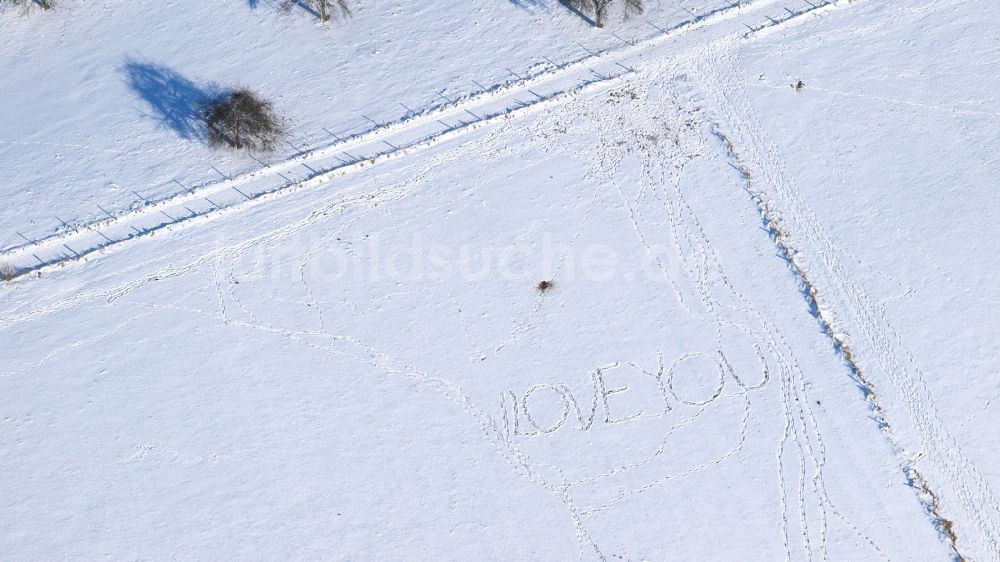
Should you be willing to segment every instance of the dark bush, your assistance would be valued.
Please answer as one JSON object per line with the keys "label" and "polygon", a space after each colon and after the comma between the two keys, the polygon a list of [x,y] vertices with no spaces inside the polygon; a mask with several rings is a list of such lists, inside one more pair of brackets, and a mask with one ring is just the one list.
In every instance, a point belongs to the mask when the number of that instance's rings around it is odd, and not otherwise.
{"label": "dark bush", "polygon": [[227,146],[237,149],[246,149],[258,152],[272,152],[276,144],[286,133],[285,125],[275,113],[271,102],[261,99],[253,92],[245,88],[241,88],[224,95],[208,103],[204,109],[204,117],[208,133],[209,142],[214,146]]}

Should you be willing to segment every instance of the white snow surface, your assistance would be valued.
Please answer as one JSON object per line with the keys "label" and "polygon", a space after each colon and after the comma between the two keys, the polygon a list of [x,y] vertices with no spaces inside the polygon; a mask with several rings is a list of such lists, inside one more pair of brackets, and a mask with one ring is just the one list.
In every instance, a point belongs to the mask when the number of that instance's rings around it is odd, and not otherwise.
{"label": "white snow surface", "polygon": [[485,90],[490,90],[636,39],[644,38],[680,23],[728,4],[727,0],[659,1],[644,15],[605,33],[592,29],[553,0],[494,0],[414,2],[406,0],[355,2],[352,19],[323,26],[301,8],[285,15],[275,8],[280,0],[229,0],[211,4],[149,0],[62,0],[57,11],[20,18],[12,8],[0,18],[0,94],[4,100],[0,136],[0,197],[13,203],[0,210],[0,250],[87,222],[259,167],[251,156],[206,149],[196,124],[197,102],[215,92],[243,84],[271,100],[290,125],[292,135],[276,154],[257,158],[278,161],[403,118]]}
{"label": "white snow surface", "polygon": [[[770,0],[704,4],[651,3],[645,16],[597,32],[555,2],[383,2],[358,6],[354,19],[322,27],[301,13],[279,16],[267,5],[65,0],[56,12],[0,19],[3,260],[22,274],[0,287],[0,552],[8,559],[661,560],[1000,560],[1000,509],[993,490],[1000,475],[1000,383],[996,286],[998,98],[1000,10],[951,0],[862,0],[786,5]],[[167,118],[192,100],[169,86],[203,88],[212,81],[257,85],[293,118],[293,148],[263,160],[211,150]],[[135,74],[167,80],[136,88]],[[322,139],[324,127],[358,137]],[[73,225],[53,228],[53,214]]]}

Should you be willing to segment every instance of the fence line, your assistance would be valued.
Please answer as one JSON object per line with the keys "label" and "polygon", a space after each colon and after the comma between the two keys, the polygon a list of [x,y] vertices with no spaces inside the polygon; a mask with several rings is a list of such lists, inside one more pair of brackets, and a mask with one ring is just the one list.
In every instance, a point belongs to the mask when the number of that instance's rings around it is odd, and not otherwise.
{"label": "fence line", "polygon": [[[588,55],[559,64],[546,57],[541,57],[553,68],[523,75],[507,70],[517,79],[487,87],[474,79],[470,79],[480,90],[452,99],[438,91],[438,95],[449,103],[432,106],[417,112],[400,103],[408,113],[396,121],[382,123],[363,115],[374,127],[344,136],[322,127],[323,131],[335,139],[332,144],[304,149],[291,157],[268,165],[251,155],[262,167],[232,177],[211,166],[223,180],[189,188],[178,180],[172,180],[185,190],[159,199],[149,199],[132,190],[142,203],[119,217],[97,205],[109,218],[73,225],[56,216],[63,228],[71,229],[36,239],[17,233],[25,242],[0,252],[0,260],[32,257],[37,264],[11,263],[19,276],[70,260],[77,260],[115,245],[200,218],[212,216],[232,207],[271,197],[276,193],[298,189],[327,181],[332,177],[420,147],[437,143],[460,131],[472,129],[577,94],[594,85],[619,79],[636,71],[619,60],[610,61],[623,70],[615,74],[601,74],[588,65],[610,56],[627,56],[627,52],[649,42],[679,34],[712,17],[723,17],[746,9],[777,2],[779,0],[739,0],[700,15],[690,11],[692,18],[665,29],[645,20],[656,32],[639,40],[627,41],[617,36],[624,45],[595,51],[578,44]],[[372,138],[417,126],[431,118],[444,128],[405,144],[395,145],[383,139],[388,148],[361,158],[346,151],[347,146],[377,140]],[[846,0],[821,0],[817,3],[804,0],[809,6],[796,12],[786,7],[782,18],[769,18],[767,23],[756,26],[743,25],[751,29],[742,36],[748,37],[766,28],[779,25],[804,14],[841,4]],[[560,72],[590,70],[594,78],[578,79],[574,88],[554,92],[544,96],[530,89],[530,85],[560,78]],[[517,90],[526,91],[537,98],[528,103],[515,98],[516,108],[505,104],[502,109],[491,114],[478,115],[465,106],[489,102]],[[258,179],[270,171],[284,180],[279,185],[246,192],[236,186]],[[80,227],[101,237],[80,251],[74,250],[67,242],[82,235]],[[467,123],[459,118],[460,125],[450,125],[435,116],[462,110],[475,119]],[[167,221],[138,227],[133,224],[156,209]],[[300,164],[309,171],[306,177],[296,180],[285,175],[281,169]],[[205,194],[222,195],[228,188],[243,197],[219,205]],[[341,163],[325,169],[313,169],[307,162],[332,156]],[[55,244],[58,253],[45,259],[37,255],[37,250]],[[162,207],[179,206],[188,212],[186,216],[171,216]],[[197,201],[205,201],[209,206],[199,211],[187,205]],[[103,230],[116,229],[126,233],[109,237]],[[336,152],[347,156],[350,160],[341,159]],[[299,148],[289,143],[295,151]]]}

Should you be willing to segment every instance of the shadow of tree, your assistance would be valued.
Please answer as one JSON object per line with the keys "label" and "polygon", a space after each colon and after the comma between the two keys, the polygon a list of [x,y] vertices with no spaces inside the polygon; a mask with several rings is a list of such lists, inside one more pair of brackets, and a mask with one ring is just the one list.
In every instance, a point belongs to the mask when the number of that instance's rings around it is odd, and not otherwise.
{"label": "shadow of tree", "polygon": [[596,27],[596,21],[581,11],[575,6],[566,0],[558,0],[560,4],[575,14],[586,22],[592,27]]}
{"label": "shadow of tree", "polygon": [[[299,0],[247,0],[250,9],[263,8],[274,10],[280,13],[290,13],[297,9],[299,9],[318,19],[322,17],[320,13],[310,2]],[[331,19],[340,19],[344,15],[331,3],[331,12],[330,13]]]}
{"label": "shadow of tree", "polygon": [[205,103],[221,93],[221,89],[212,84],[199,85],[170,68],[163,65],[127,59],[123,69],[130,88],[149,105],[151,112],[146,115],[156,120],[164,127],[172,130],[183,139],[202,141],[206,140],[206,133],[201,113]]}
{"label": "shadow of tree", "polygon": [[540,9],[548,11],[548,5],[546,0],[508,0],[509,3],[518,8],[529,10],[534,9]]}
{"label": "shadow of tree", "polygon": [[297,0],[287,0],[279,5],[279,10],[290,12],[294,7],[298,7],[307,12],[312,16],[318,19],[321,18],[320,13],[310,5],[304,2]]}

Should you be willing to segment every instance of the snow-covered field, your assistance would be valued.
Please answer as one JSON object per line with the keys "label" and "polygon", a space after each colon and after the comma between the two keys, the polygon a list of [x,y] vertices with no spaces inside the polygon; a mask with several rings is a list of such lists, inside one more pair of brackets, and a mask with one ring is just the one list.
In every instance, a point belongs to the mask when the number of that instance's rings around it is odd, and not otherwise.
{"label": "snow-covered field", "polygon": [[0,18],[0,83],[4,120],[0,129],[0,196],[14,203],[0,210],[0,250],[114,214],[260,167],[252,157],[206,149],[196,126],[195,103],[219,89],[245,84],[271,99],[290,123],[293,134],[274,156],[258,157],[277,161],[475,94],[535,76],[633,40],[642,39],[729,4],[727,0],[657,0],[644,15],[605,33],[592,29],[554,0],[494,0],[415,2],[404,0],[355,1],[353,18],[324,27],[302,9],[283,16],[275,7],[281,0],[230,0],[211,4],[149,0],[62,0],[58,10],[21,19],[12,8]]}
{"label": "snow-covered field", "polygon": [[[947,0],[860,0],[790,7],[768,0],[732,5],[651,4],[646,17],[600,31],[588,29],[554,3],[430,3],[415,11],[388,1],[326,31],[309,20],[234,3],[221,15],[156,3],[65,2],[61,32],[43,31],[47,14],[2,21],[3,131],[5,261],[28,273],[0,287],[0,552],[10,559],[205,559],[1000,560],[1000,511],[992,489],[1000,475],[1000,385],[994,239],[998,237],[998,10]],[[296,118],[295,138],[316,150],[274,155],[269,163],[212,151],[139,114],[145,100],[118,74],[123,56],[170,62],[180,75],[260,83]],[[72,53],[46,59],[46,41],[69,50],[88,27],[123,35],[62,70]],[[310,135],[328,125],[354,133],[374,128],[352,120],[362,113],[387,125],[342,142]],[[107,188],[112,175],[153,190],[130,212],[129,187]],[[80,224],[55,233],[45,218],[56,211]],[[160,186],[180,170],[191,171],[184,190]],[[214,165],[233,177],[218,182],[194,170]],[[329,72],[315,70],[321,49],[335,59]],[[51,114],[27,110],[48,94]],[[481,75],[487,95],[462,82]],[[557,65],[532,67],[543,54]],[[577,40],[598,54],[572,51]],[[115,215],[100,220],[93,203]],[[170,32],[177,43],[149,39]]]}

